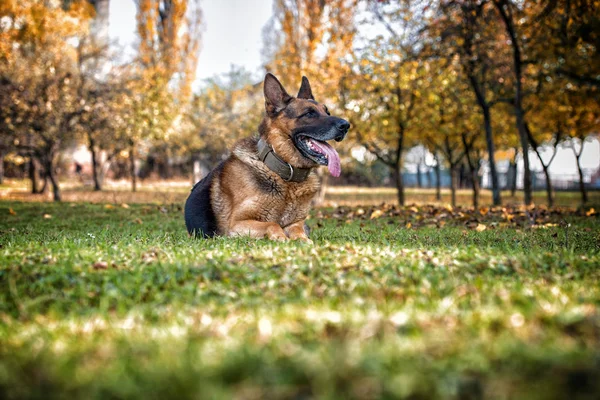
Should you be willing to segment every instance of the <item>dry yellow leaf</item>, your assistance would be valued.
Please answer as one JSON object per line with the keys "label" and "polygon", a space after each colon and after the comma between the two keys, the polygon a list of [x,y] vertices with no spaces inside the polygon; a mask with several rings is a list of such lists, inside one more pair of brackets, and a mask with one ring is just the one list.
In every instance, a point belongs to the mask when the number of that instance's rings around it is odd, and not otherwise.
{"label": "dry yellow leaf", "polygon": [[11,208],[9,208],[9,214],[12,215],[17,215],[17,213]]}
{"label": "dry yellow leaf", "polygon": [[411,222],[408,222],[405,226],[406,229],[410,229],[412,226]]}
{"label": "dry yellow leaf", "polygon": [[48,214],[44,214],[43,217],[45,219],[51,219],[52,217],[52,215]]}
{"label": "dry yellow leaf", "polygon": [[107,204],[103,207],[106,209],[113,209],[114,207],[114,206],[110,204]]}
{"label": "dry yellow leaf", "polygon": [[483,224],[478,224],[476,228],[474,229],[478,232],[481,232],[487,229],[487,226]]}
{"label": "dry yellow leaf", "polygon": [[586,212],[586,216],[591,216],[596,214],[596,212],[594,208],[593,207],[591,208]]}
{"label": "dry yellow leaf", "polygon": [[378,209],[374,211],[373,211],[370,217],[371,220],[374,219],[381,217],[383,215],[383,211]]}
{"label": "dry yellow leaf", "polygon": [[125,203],[123,203],[122,202],[121,207],[127,209],[129,208],[129,205]]}

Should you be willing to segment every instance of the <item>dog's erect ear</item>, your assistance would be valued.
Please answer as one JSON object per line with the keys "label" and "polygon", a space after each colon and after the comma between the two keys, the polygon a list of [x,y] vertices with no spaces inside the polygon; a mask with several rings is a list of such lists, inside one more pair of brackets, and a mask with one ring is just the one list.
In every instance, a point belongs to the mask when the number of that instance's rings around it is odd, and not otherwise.
{"label": "dog's erect ear", "polygon": [[297,98],[303,99],[314,100],[314,99],[309,81],[307,77],[303,75],[301,86],[298,93]]}
{"label": "dog's erect ear", "polygon": [[264,91],[266,111],[270,116],[274,116],[287,106],[287,105],[292,99],[278,80],[273,74],[267,73],[264,80]]}

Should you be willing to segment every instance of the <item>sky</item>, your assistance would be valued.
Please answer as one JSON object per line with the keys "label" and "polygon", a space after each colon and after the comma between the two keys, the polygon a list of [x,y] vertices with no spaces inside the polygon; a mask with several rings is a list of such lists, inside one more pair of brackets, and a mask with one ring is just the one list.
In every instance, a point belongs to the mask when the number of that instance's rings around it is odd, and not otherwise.
{"label": "sky", "polygon": [[[256,73],[261,69],[262,29],[272,15],[272,0],[204,0],[200,2],[203,13],[204,21],[204,31],[202,37],[202,45],[197,72],[197,81],[229,71],[232,64],[244,67],[251,72]],[[133,54],[132,47],[136,41],[135,22],[136,7],[133,0],[112,0],[110,4],[109,17],[109,35],[112,41],[116,41],[124,50],[124,54],[129,55]]]}
{"label": "sky", "polygon": [[[202,37],[202,47],[199,59],[195,88],[202,80],[212,76],[228,72],[232,65],[242,66],[259,78],[262,64],[261,52],[262,46],[262,30],[272,14],[272,0],[201,0],[204,19],[204,31]],[[109,17],[109,35],[112,41],[118,43],[125,58],[134,54],[133,47],[136,39],[135,26],[136,7],[133,0],[112,0],[110,4]],[[549,170],[554,175],[572,175],[577,173],[574,156],[570,149],[560,149]],[[582,161],[583,167],[589,170],[598,168],[600,164],[600,141],[594,140],[585,146]],[[530,159],[534,170],[542,170],[535,153],[530,153]]]}

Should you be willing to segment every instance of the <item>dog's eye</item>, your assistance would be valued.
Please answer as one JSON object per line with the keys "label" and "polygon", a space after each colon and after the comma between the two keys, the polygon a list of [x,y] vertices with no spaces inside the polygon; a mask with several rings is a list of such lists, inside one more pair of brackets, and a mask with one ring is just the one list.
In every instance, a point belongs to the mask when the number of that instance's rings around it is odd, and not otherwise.
{"label": "dog's eye", "polygon": [[318,113],[313,110],[310,110],[303,114],[302,117],[304,117],[313,118],[318,117]]}

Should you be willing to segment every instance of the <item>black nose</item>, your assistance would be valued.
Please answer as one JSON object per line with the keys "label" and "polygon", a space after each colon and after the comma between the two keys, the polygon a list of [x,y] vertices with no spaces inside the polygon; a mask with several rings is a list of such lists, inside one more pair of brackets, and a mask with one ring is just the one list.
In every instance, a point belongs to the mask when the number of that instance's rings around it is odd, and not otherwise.
{"label": "black nose", "polygon": [[339,141],[343,140],[350,127],[350,125],[346,120],[340,119],[336,122],[336,127],[340,134],[336,135],[335,140],[339,142]]}

